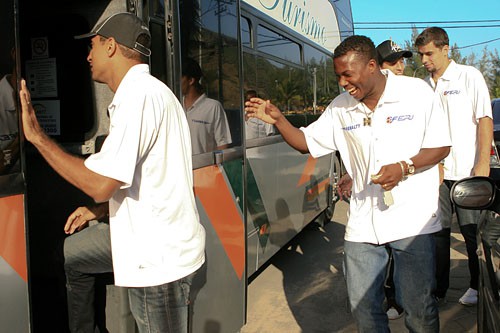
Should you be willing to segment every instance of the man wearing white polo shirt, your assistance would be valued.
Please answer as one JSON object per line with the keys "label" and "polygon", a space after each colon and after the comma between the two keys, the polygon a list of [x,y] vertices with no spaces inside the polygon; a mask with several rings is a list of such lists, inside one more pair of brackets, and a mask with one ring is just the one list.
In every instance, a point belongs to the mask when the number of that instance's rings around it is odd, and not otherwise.
{"label": "man wearing white polo shirt", "polygon": [[347,160],[353,180],[353,184],[348,223],[346,227],[344,250],[347,287],[351,309],[360,332],[389,332],[388,319],[383,306],[386,269],[389,259],[388,248],[392,251],[395,264],[394,279],[397,300],[406,311],[405,322],[408,329],[413,332],[439,332],[439,320],[436,302],[432,295],[434,284],[434,232],[441,230],[437,215],[439,178],[437,163],[449,153],[450,141],[443,112],[432,91],[422,80],[396,75],[387,70],[381,71],[377,61],[377,54],[373,42],[365,36],[352,36],[345,39],[334,51],[334,68],[340,84],[346,92],[335,98],[318,120],[307,127],[299,129],[290,124],[279,110],[268,101],[255,98],[246,103],[247,116],[258,118],[275,125],[289,145],[300,151],[318,157],[339,150],[342,157]]}
{"label": "man wearing white polo shirt", "polygon": [[452,141],[452,147],[449,155],[444,161],[444,181],[440,188],[441,221],[443,229],[436,236],[437,254],[437,287],[434,295],[443,301],[449,286],[450,254],[450,238],[452,215],[455,210],[460,229],[466,244],[470,277],[469,288],[459,300],[462,305],[473,305],[477,303],[479,276],[479,264],[476,252],[477,247],[476,232],[480,211],[463,209],[452,205],[449,192],[454,182],[463,178],[471,176],[489,176],[490,168],[490,155],[493,139],[493,126],[491,105],[488,88],[481,73],[473,67],[459,64],[448,58],[449,46],[449,39],[445,30],[438,27],[426,28],[416,39],[415,45],[425,67],[430,74],[426,80],[441,99],[446,113]]}
{"label": "man wearing white polo shirt", "polygon": [[166,85],[151,75],[148,66],[151,36],[147,27],[138,17],[130,13],[117,13],[105,19],[90,32],[76,38],[90,38],[91,46],[87,59],[90,65],[93,80],[107,84],[115,96],[108,108],[110,119],[110,131],[100,151],[85,160],[67,153],[45,134],[38,123],[24,79],[20,93],[24,133],[28,141],[32,142],[46,160],[61,176],[93,198],[98,204],[92,207],[81,207],[71,214],[65,226],[66,233],[70,234],[86,226],[89,220],[101,218],[109,213],[109,228],[104,222],[91,226],[67,238],[65,242],[65,267],[67,283],[69,324],[71,332],[94,332],[93,293],[92,274],[114,271],[115,284],[127,288],[130,308],[140,332],[171,332],[180,333],[188,331],[188,307],[191,281],[194,273],[204,264],[205,232],[199,221],[194,195],[189,129],[181,104]]}
{"label": "man wearing white polo shirt", "polygon": [[219,101],[207,97],[200,82],[203,76],[202,70],[197,62],[190,58],[185,58],[182,64],[182,71],[181,86],[183,98],[183,106],[186,112],[191,135],[192,149],[194,155],[212,151],[226,149],[232,142],[231,135],[226,115],[222,105]]}

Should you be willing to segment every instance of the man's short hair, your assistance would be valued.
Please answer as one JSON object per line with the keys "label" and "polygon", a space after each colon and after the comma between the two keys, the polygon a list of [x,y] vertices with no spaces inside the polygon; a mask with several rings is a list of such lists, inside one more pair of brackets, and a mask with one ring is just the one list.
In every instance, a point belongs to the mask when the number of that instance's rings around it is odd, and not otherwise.
{"label": "man's short hair", "polygon": [[422,31],[417,37],[415,41],[415,46],[418,47],[424,46],[432,42],[433,42],[436,47],[441,48],[444,46],[449,46],[449,40],[448,35],[445,30],[439,27],[429,27]]}
{"label": "man's short hair", "polygon": [[358,54],[366,60],[367,62],[371,59],[377,60],[377,54],[374,43],[371,39],[365,36],[359,35],[354,35],[347,38],[338,45],[335,49],[333,58],[335,59],[345,55],[349,52],[354,52]]}
{"label": "man's short hair", "polygon": [[190,58],[185,58],[182,62],[182,75],[190,78],[194,78],[197,82],[198,81],[203,77],[203,73],[200,66],[199,65],[194,59]]}

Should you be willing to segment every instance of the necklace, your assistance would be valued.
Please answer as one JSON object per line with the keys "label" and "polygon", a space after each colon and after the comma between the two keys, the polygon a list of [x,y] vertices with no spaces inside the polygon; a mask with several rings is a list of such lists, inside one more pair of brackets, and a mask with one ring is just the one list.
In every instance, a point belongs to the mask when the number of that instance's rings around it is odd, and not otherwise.
{"label": "necklace", "polygon": [[373,111],[369,109],[368,108],[364,103],[361,103],[361,111],[364,113],[365,117],[364,119],[363,117],[363,126],[371,126],[372,122]]}

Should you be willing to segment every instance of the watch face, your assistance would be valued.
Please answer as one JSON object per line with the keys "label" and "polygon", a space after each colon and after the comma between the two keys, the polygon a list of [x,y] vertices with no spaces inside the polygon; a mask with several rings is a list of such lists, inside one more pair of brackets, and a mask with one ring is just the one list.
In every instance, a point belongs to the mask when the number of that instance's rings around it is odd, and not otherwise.
{"label": "watch face", "polygon": [[409,165],[408,168],[408,174],[414,174],[415,170],[415,169],[414,165]]}

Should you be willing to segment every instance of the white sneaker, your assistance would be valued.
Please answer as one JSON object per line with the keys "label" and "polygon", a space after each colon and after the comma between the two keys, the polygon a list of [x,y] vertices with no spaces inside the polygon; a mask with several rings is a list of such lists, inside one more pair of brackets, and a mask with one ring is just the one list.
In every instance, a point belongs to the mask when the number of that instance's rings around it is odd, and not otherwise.
{"label": "white sneaker", "polygon": [[389,320],[393,320],[401,318],[403,316],[404,312],[399,313],[394,307],[392,307],[387,311],[387,315]]}
{"label": "white sneaker", "polygon": [[470,288],[468,288],[468,289],[463,296],[459,299],[459,303],[466,306],[472,306],[478,303],[478,291],[474,289]]}

